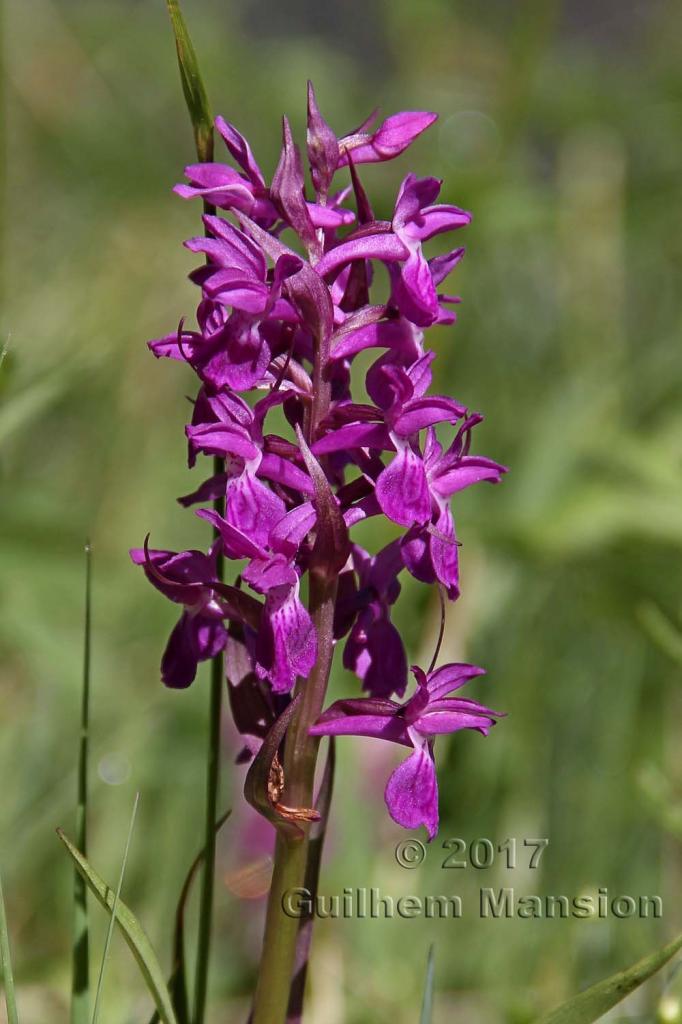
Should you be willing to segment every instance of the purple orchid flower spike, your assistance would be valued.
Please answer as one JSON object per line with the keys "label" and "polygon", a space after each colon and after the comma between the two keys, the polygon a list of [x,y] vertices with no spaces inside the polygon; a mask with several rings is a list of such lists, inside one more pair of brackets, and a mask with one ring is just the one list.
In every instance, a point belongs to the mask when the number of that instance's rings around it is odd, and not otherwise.
{"label": "purple orchid flower spike", "polygon": [[426,827],[430,841],[438,830],[438,792],[432,743],[437,735],[451,733],[464,729],[474,729],[486,736],[501,714],[473,701],[446,695],[461,688],[471,679],[484,673],[483,669],[468,664],[447,664],[428,675],[416,666],[411,669],[417,681],[417,690],[411,698],[402,705],[390,700],[367,698],[338,701],[326,710],[309,732],[314,736],[356,735],[379,738],[414,748],[412,754],[394,770],[386,785],[385,800],[391,817],[399,824],[407,828]]}
{"label": "purple orchid flower spike", "polygon": [[[401,593],[400,572],[440,588],[443,630],[446,593],[453,601],[459,594],[458,543],[451,504],[457,492],[480,481],[500,482],[506,467],[470,452],[472,431],[482,417],[451,396],[434,392],[427,328],[454,323],[457,298],[447,283],[465,251],[440,238],[469,224],[471,215],[457,206],[438,202],[441,181],[409,172],[401,183],[390,220],[379,220],[360,176],[364,164],[388,161],[404,152],[437,117],[429,112],[400,112],[378,123],[373,115],[355,131],[339,137],[323,116],[312,85],[308,86],[306,149],[312,192],[288,118],[283,117],[280,155],[272,180],[267,180],[246,139],[220,116],[214,124],[228,152],[224,163],[190,165],[177,194],[202,199],[222,213],[203,217],[204,235],[190,238],[185,247],[206,261],[188,275],[197,289],[196,323],[150,342],[153,355],[178,361],[199,380],[186,433],[189,466],[217,459],[210,476],[178,501],[185,506],[214,502],[196,513],[214,529],[216,538],[209,553],[133,550],[130,554],[156,588],[182,610],[163,657],[162,677],[167,686],[188,687],[200,662],[224,652],[234,715],[247,760],[258,750],[259,795],[253,802],[273,822],[273,806],[306,829],[312,819],[317,736],[358,735],[383,738],[408,748],[409,755],[389,777],[385,794],[390,815],[405,827],[425,826],[431,839],[438,826],[438,796],[433,749],[436,735],[468,728],[487,734],[499,714],[457,693],[481,668],[450,664],[426,673],[415,667],[416,691],[406,700],[408,655],[392,617]],[[344,638],[343,661],[367,695],[339,701],[322,714],[335,648]],[[381,515],[390,532],[378,551],[366,551],[356,543],[359,523]],[[278,980],[267,974],[278,959],[265,955],[253,1019],[259,1018],[259,1000]],[[275,871],[268,918],[279,912],[281,863]],[[377,349],[363,381],[357,379],[358,354]],[[376,262],[384,265],[390,287],[376,295]],[[283,830],[277,856],[290,840]],[[217,660],[211,678],[219,680]]]}

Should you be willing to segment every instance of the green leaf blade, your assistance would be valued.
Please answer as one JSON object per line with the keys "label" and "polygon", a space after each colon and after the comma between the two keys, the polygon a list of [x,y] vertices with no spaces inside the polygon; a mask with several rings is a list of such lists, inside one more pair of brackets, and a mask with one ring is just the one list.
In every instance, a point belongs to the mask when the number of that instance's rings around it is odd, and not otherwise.
{"label": "green leaf blade", "polygon": [[427,966],[422,1005],[420,1016],[420,1024],[431,1024],[433,1011],[434,977],[435,966],[434,945],[432,944],[429,949],[427,961]]}
{"label": "green leaf blade", "polygon": [[[148,989],[153,999],[161,1021],[165,1024],[178,1024],[162,970],[150,941],[136,917],[123,901],[118,901],[115,908],[115,919],[140,969]],[[57,829],[57,834],[94,895],[103,907],[110,913],[114,907],[115,895],[113,891],[94,870],[86,859],[67,838],[61,829]]]}
{"label": "green leaf blade", "polygon": [[0,979],[4,988],[8,1024],[19,1024],[11,959],[8,928],[1,878],[0,879]]}
{"label": "green leaf blade", "polygon": [[193,128],[197,152],[200,162],[210,162],[213,158],[213,120],[206,90],[199,69],[197,57],[178,0],[166,0],[174,35],[183,91]]}
{"label": "green leaf blade", "polygon": [[592,986],[541,1018],[536,1024],[592,1024],[661,969],[682,947],[682,934],[666,946],[645,957],[630,967]]}

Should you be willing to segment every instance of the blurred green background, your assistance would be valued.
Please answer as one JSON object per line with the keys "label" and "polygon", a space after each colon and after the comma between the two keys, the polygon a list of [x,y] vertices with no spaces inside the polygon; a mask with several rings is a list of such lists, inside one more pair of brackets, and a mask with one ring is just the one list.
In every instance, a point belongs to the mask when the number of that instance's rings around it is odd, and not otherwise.
{"label": "blurred green background", "polygon": [[[389,214],[398,182],[408,169],[444,177],[444,197],[475,212],[456,286],[464,301],[457,326],[435,333],[441,387],[486,414],[476,449],[512,466],[501,488],[477,488],[456,500],[464,596],[449,612],[444,654],[484,664],[490,673],[469,694],[510,714],[487,741],[472,733],[439,743],[442,826],[423,867],[409,872],[396,866],[392,850],[403,834],[386,816],[380,794],[396,754],[358,739],[340,745],[339,788],[322,889],[377,885],[387,894],[461,893],[466,908],[462,921],[324,921],[318,926],[309,1019],[326,1024],[415,1022],[429,941],[437,942],[437,1021],[522,1022],[672,936],[682,925],[681,603],[682,477],[681,291],[682,21],[676,2],[453,2],[449,0],[288,0],[184,0],[214,107],[245,131],[268,175],[277,161],[280,113],[287,112],[302,139],[306,78],[314,79],[323,113],[341,134],[371,110],[436,109],[441,120],[404,158],[363,174],[379,214]],[[173,503],[199,479],[185,470],[183,434],[191,376],[183,366],[156,363],[144,344],[194,313],[195,295],[185,276],[195,261],[179,243],[197,230],[198,210],[169,191],[194,154],[162,0],[9,0],[4,16],[6,217],[3,328],[9,342],[0,385],[0,780],[0,859],[9,906],[23,1024],[67,1021],[71,872],[52,830],[59,823],[72,831],[82,635],[83,543],[89,535],[95,546],[92,861],[105,878],[116,877],[135,789],[142,797],[125,890],[165,961],[177,888],[201,838],[207,683],[205,675],[186,693],[166,693],[158,681],[158,661],[174,613],[128,563],[127,550],[150,531],[157,547],[202,545],[204,526]],[[211,1020],[232,1023],[246,1018],[261,924],[264,866],[253,820],[241,809],[220,836]],[[513,885],[518,893],[661,894],[663,920],[482,921],[474,899],[479,885]],[[447,836],[550,838],[540,869],[440,870]],[[127,949],[117,941],[108,977],[105,1022],[145,1022],[150,1006]],[[413,659],[430,657],[439,614],[428,589],[406,578],[397,614]],[[663,991],[664,977],[630,1000],[617,1014],[653,1021]],[[226,722],[224,804],[238,806],[243,771],[231,765],[235,741]],[[682,980],[671,979],[665,1005],[672,1020]],[[354,692],[355,682],[337,668],[335,692]],[[95,908],[94,962],[101,950],[102,917]]]}

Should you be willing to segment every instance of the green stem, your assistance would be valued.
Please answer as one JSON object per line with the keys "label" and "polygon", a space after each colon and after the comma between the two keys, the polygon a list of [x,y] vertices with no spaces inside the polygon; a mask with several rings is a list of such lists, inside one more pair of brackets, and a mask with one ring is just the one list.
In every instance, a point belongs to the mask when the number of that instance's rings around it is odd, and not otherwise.
{"label": "green stem", "polygon": [[[206,1006],[213,912],[216,848],[216,826],[219,786],[223,681],[223,659],[221,653],[211,660],[210,685],[209,736],[207,756],[206,798],[205,813],[205,850],[200,901],[198,942],[195,979],[193,1024],[203,1024]],[[223,554],[219,551],[216,564],[216,576],[222,581],[224,573]],[[216,456],[213,469],[216,474],[224,472],[224,461]],[[213,506],[219,515],[224,515],[224,500],[218,499]]]}
{"label": "green stem", "polygon": [[[269,896],[261,961],[254,1002],[252,1024],[282,1024],[286,1020],[300,921],[284,912],[284,902],[289,891],[304,888],[308,853],[308,826],[304,826],[304,838],[278,833],[273,876]],[[283,800],[289,807],[311,807],[314,796],[314,778],[319,740],[308,735],[308,731],[322,711],[333,655],[333,623],[337,579],[327,580],[312,576],[310,583],[310,609],[318,640],[318,658],[309,679],[303,683],[301,703],[287,735],[284,764],[285,788]]]}
{"label": "green stem", "polygon": [[[76,835],[75,842],[82,854],[87,857],[87,820],[90,686],[91,652],[91,596],[92,556],[91,545],[88,540],[85,547],[86,561],[84,628],[83,669],[79,753],[77,782]],[[74,870],[74,896],[71,1024],[86,1024],[90,1018],[89,977],[89,937],[87,895],[87,884],[79,872]]]}

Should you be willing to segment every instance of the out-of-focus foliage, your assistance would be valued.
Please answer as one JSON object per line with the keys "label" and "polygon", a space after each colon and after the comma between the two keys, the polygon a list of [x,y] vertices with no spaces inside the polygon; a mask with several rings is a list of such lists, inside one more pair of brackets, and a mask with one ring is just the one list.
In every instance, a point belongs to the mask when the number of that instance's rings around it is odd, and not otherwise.
{"label": "out-of-focus foliage", "polygon": [[[441,121],[400,161],[364,171],[380,215],[389,214],[399,179],[408,169],[444,177],[444,198],[475,211],[456,285],[464,300],[457,326],[440,332],[442,387],[486,414],[479,449],[513,467],[503,486],[464,493],[456,504],[464,596],[449,612],[444,657],[466,656],[490,671],[470,694],[510,713],[489,739],[463,735],[440,745],[442,829],[420,870],[398,868],[392,850],[403,835],[385,816],[380,793],[394,755],[356,739],[339,744],[338,789],[323,872],[323,892],[373,885],[390,895],[460,893],[462,920],[321,921],[312,971],[311,1020],[363,1024],[417,1020],[427,946],[436,941],[436,1021],[524,1021],[671,937],[681,926],[679,841],[682,834],[681,690],[682,396],[680,341],[682,38],[678,5],[532,1],[475,5],[447,0],[350,0],[346,3],[186,0],[185,9],[214,108],[245,131],[268,172],[276,166],[279,116],[285,110],[302,136],[306,77],[313,78],[324,115],[341,131],[358,124],[371,107],[437,109]],[[160,953],[168,952],[176,894],[200,839],[207,690],[203,677],[186,693],[166,693],[158,681],[158,660],[173,614],[129,564],[125,550],[151,530],[155,546],[202,545],[206,531],[170,499],[190,489],[182,439],[190,379],[181,366],[156,364],[144,344],[193,312],[195,296],[185,276],[195,261],[179,243],[197,230],[199,210],[169,193],[194,153],[166,11],[153,0],[33,0],[6,8],[7,214],[4,328],[10,353],[0,369],[2,520],[0,539],[0,848],[22,1022],[66,1021],[71,870],[51,830],[73,823],[82,619],[82,545],[90,535],[95,549],[91,862],[105,878],[114,875],[133,790],[142,791],[135,852],[127,869],[126,896]],[[221,833],[212,1000],[214,1020],[244,1020],[259,941],[266,865],[258,828],[242,808]],[[512,885],[521,893],[663,895],[664,920],[480,920],[476,895],[481,885]],[[540,869],[441,870],[447,837],[550,837]],[[144,1021],[150,1005],[125,951],[114,949],[103,1021]],[[406,578],[397,614],[414,658],[429,659],[439,617],[422,587]],[[237,803],[244,771],[230,766],[235,741],[226,723],[224,804]],[[625,1007],[650,1019],[662,986],[657,981]]]}

